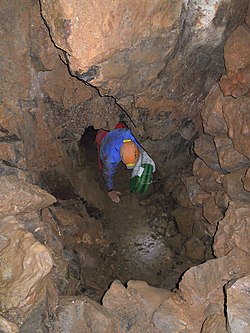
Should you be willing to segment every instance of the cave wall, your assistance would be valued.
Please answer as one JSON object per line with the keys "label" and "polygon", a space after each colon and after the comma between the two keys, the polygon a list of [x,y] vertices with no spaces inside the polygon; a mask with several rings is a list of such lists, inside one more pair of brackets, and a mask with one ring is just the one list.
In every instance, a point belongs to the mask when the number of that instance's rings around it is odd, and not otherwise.
{"label": "cave wall", "polygon": [[[200,112],[206,95],[224,72],[223,47],[226,37],[243,21],[248,5],[248,0],[236,1],[179,1],[175,2],[158,0],[153,2],[143,1],[136,3],[132,1],[105,1],[100,4],[89,1],[80,4],[75,1],[63,1],[57,2],[41,1],[41,10],[54,42],[59,48],[65,51],[66,61],[72,74],[98,88],[102,96],[113,96],[132,119],[131,127],[156,161],[163,175],[169,175],[189,162],[190,148],[195,137],[201,130]],[[103,122],[102,127],[107,126]]]}

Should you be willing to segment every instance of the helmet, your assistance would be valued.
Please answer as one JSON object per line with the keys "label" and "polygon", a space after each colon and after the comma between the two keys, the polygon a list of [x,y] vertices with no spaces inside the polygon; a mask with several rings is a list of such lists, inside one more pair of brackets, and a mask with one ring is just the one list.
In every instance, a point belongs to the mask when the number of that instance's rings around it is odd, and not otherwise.
{"label": "helmet", "polygon": [[120,151],[121,159],[128,169],[134,168],[139,158],[140,154],[140,153],[139,149],[135,143],[130,140],[123,140],[123,143],[120,149]]}

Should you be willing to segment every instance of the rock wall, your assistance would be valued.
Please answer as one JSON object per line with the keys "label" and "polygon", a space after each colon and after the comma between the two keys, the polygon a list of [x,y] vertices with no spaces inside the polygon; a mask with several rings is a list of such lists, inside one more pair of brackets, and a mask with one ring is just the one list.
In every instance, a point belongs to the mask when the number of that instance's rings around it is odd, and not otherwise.
{"label": "rock wall", "polygon": [[[174,171],[190,164],[190,148],[196,135],[201,132],[200,112],[205,97],[224,72],[223,47],[226,38],[243,20],[247,10],[248,0],[235,1],[231,0],[226,2],[221,0],[208,1],[170,1],[160,0],[150,1],[144,0],[137,3],[133,1],[105,1],[101,3],[86,1],[80,4],[76,1],[60,1],[54,2],[43,0],[41,4],[42,14],[49,28],[53,40],[57,47],[65,51],[65,60],[72,75],[98,88],[102,96],[113,96],[126,113],[127,120],[145,147],[149,150],[159,166],[163,175],[170,175]],[[106,123],[102,122],[101,127],[107,127]]]}

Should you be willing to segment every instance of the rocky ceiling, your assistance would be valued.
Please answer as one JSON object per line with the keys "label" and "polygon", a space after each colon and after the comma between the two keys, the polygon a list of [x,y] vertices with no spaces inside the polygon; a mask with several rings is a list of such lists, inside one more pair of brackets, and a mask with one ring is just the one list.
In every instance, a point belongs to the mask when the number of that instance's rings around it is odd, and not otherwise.
{"label": "rocky ceiling", "polygon": [[[0,9],[1,63],[0,110],[0,256],[1,260],[0,289],[0,331],[6,333],[74,332],[123,333],[127,332],[170,333],[176,332],[209,333],[249,333],[249,312],[250,168],[249,90],[250,84],[250,17],[247,0],[141,1],[104,0],[100,1],[33,0],[13,1],[2,0]],[[176,289],[170,291],[149,286],[146,282],[130,280],[126,287],[116,279],[105,294],[100,304],[86,296],[73,294],[80,282],[68,272],[75,258],[70,251],[63,251],[70,244],[88,246],[97,244],[108,247],[103,240],[101,224],[94,216],[102,210],[112,210],[99,183],[95,181],[87,156],[79,153],[79,143],[85,130],[90,127],[112,129],[120,114],[124,114],[131,129],[156,162],[161,178],[161,193],[140,202],[156,221],[154,227],[164,233],[165,239],[174,239],[193,267],[186,271]],[[57,192],[71,199],[75,195],[81,198],[81,206],[73,213],[67,207],[55,206]],[[166,218],[169,192],[175,203],[171,220]],[[133,209],[132,201],[120,211],[123,216]],[[85,257],[82,253],[81,264],[86,275]],[[54,190],[52,195],[40,187]],[[167,256],[173,256],[169,246]],[[60,183],[60,192],[56,187]]]}
{"label": "rocky ceiling", "polygon": [[[153,154],[159,165],[169,160],[173,161],[173,155],[179,154],[178,163],[185,163],[187,156],[186,150],[190,148],[189,144],[201,129],[200,113],[205,97],[213,86],[225,72],[223,49],[226,38],[243,20],[247,9],[248,1],[244,0],[238,1],[167,1],[163,0],[153,1],[104,1],[100,2],[58,1],[53,2],[44,0],[41,3],[41,12],[54,43],[63,53],[63,57],[69,68],[71,74],[97,88],[101,96],[111,96],[126,113],[132,122],[131,126],[144,144]],[[108,125],[105,120],[95,125],[105,128],[114,126],[109,118]],[[163,173],[171,173],[171,168],[161,168]],[[161,152],[154,155],[154,151]]]}

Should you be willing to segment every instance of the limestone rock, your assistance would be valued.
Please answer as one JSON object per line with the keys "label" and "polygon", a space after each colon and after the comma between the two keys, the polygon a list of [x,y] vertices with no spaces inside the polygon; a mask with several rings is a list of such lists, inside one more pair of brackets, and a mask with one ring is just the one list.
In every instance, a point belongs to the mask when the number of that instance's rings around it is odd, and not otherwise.
{"label": "limestone rock", "polygon": [[195,141],[195,145],[194,149],[196,153],[208,166],[217,171],[221,171],[215,145],[213,139],[213,137],[207,134],[203,134],[196,140]]}
{"label": "limestone rock", "polygon": [[244,188],[245,190],[250,192],[250,167],[248,168],[246,173],[242,179]]}
{"label": "limestone rock", "polygon": [[230,199],[227,195],[223,190],[221,190],[217,192],[216,193],[214,198],[217,206],[219,207],[223,214],[224,214],[228,207],[230,200]]}
{"label": "limestone rock", "polygon": [[221,173],[212,169],[212,168],[208,167],[206,163],[201,160],[200,158],[196,158],[196,159],[193,164],[193,173],[196,178],[196,179],[199,184],[203,189],[205,191],[209,193],[215,193],[221,189],[220,179]]}
{"label": "limestone rock", "polygon": [[221,178],[222,187],[230,199],[236,201],[250,202],[250,192],[245,190],[243,185],[243,181],[242,180],[246,172],[246,167],[245,169],[241,169],[236,172],[225,175]]}
{"label": "limestone rock", "polygon": [[242,154],[250,160],[250,113],[249,111],[250,107],[250,103],[249,98],[245,97],[241,97],[237,99],[232,98],[223,106],[223,112],[228,128],[228,134],[233,143],[234,146],[237,151]]}
{"label": "limestone rock", "polygon": [[186,241],[184,245],[185,247],[185,254],[187,258],[195,262],[201,262],[205,257],[205,250],[206,250],[205,246],[199,239],[194,236],[193,236]]}
{"label": "limestone rock", "polygon": [[222,93],[218,85],[215,85],[211,90],[206,98],[204,108],[203,108],[201,113],[203,122],[204,131],[209,134],[213,136],[215,136],[222,135],[227,133],[227,128],[223,115],[222,108],[225,98]]}
{"label": "limestone rock", "polygon": [[1,261],[0,295],[0,310],[15,322],[20,324],[36,305],[46,297],[46,292],[48,284],[47,276],[51,269],[53,264],[51,254],[47,248],[36,240],[31,233],[25,231],[17,222],[14,217],[1,218],[0,224],[1,236],[1,251],[0,253]]}
{"label": "limestone rock", "polygon": [[241,97],[239,96],[249,95],[250,87],[250,65],[247,67],[243,68],[236,73],[229,73],[221,78],[220,83],[219,83],[225,97],[226,96],[232,96],[236,98]]}
{"label": "limestone rock", "polygon": [[122,284],[116,279],[112,284],[110,288],[106,293],[103,298],[103,306],[106,311],[114,318],[114,322],[115,332],[124,333],[128,331],[135,333],[161,333],[152,323],[147,320],[147,310],[145,310],[144,305],[138,302]]}
{"label": "limestone rock", "polygon": [[187,188],[182,182],[177,186],[176,186],[172,193],[173,197],[181,207],[191,208],[192,210],[193,206],[193,205],[191,201],[190,200],[189,195],[187,189]]}
{"label": "limestone rock", "polygon": [[235,150],[232,141],[226,136],[218,136],[214,138],[214,140],[216,147],[220,165],[223,170],[229,172],[233,172],[249,164],[250,162],[246,157]]}
{"label": "limestone rock", "polygon": [[0,217],[11,215],[15,215],[21,213],[25,213],[30,212],[35,210],[39,210],[56,202],[55,198],[44,190],[40,189],[39,187],[17,179],[13,174],[8,176],[0,176],[0,188],[2,189],[0,195]]}
{"label": "limestone rock", "polygon": [[229,207],[224,218],[220,221],[218,226],[218,230],[215,236],[214,243],[214,252],[217,257],[220,257],[229,253],[232,249],[236,247],[248,253],[250,252],[250,209],[249,204],[244,203],[240,202],[230,202]]}
{"label": "limestone rock", "polygon": [[[115,89],[118,94],[118,87],[131,91],[139,91],[143,88],[140,82],[141,76],[150,83],[164,66],[164,60],[173,50],[177,41],[178,31],[177,24],[182,6],[182,1],[172,3],[160,0],[152,2],[144,1],[137,4],[130,0],[125,3],[121,0],[111,3],[106,0],[100,4],[91,2],[84,3],[63,1],[52,4],[46,0],[42,1],[42,13],[50,29],[52,37],[57,46],[67,52],[67,59],[73,73],[79,73],[79,77],[87,81],[92,81],[99,86],[104,81],[111,80],[105,84]],[[123,79],[123,87],[114,83],[121,78]]]}
{"label": "limestone rock", "polygon": [[246,26],[240,25],[230,36],[227,40],[224,49],[225,64],[228,71],[231,72],[235,72],[250,65],[250,61],[249,57],[250,51],[250,36],[249,31]]}
{"label": "limestone rock", "polygon": [[0,158],[5,161],[20,168],[25,168],[25,160],[23,152],[23,142],[15,135],[9,135],[4,137],[0,137]]}
{"label": "limestone rock", "polygon": [[250,286],[250,275],[240,278],[234,282],[230,283],[226,288],[227,302],[227,310],[228,328],[231,333],[248,333],[250,330],[250,318],[249,314],[250,304],[249,290]]}
{"label": "limestone rock", "polygon": [[203,324],[201,333],[228,333],[227,329],[226,328],[226,323],[225,318],[223,314],[215,314],[206,318],[206,319]]}
{"label": "limestone rock", "polygon": [[19,329],[17,325],[11,322],[4,318],[5,317],[0,316],[0,331],[4,333],[18,333],[19,331]]}
{"label": "limestone rock", "polygon": [[177,333],[186,332],[184,333],[199,332],[194,329],[194,325],[192,323],[192,319],[189,312],[187,307],[185,306],[184,301],[181,296],[173,294],[164,302],[161,305],[155,312],[153,316],[153,321],[155,326],[159,329],[161,333]]}
{"label": "limestone rock", "polygon": [[127,289],[128,291],[133,297],[137,302],[143,306],[149,318],[151,318],[151,317],[155,311],[166,299],[167,298],[171,295],[171,292],[167,290],[159,288],[156,288],[149,285],[146,282],[142,281],[136,281],[130,280],[127,284]]}
{"label": "limestone rock", "polygon": [[182,177],[182,179],[187,189],[190,200],[194,206],[200,206],[205,199],[209,197],[209,194],[202,189],[202,188],[197,182],[195,178],[196,177]]}
{"label": "limestone rock", "polygon": [[219,208],[216,204],[214,196],[211,196],[203,202],[203,215],[209,223],[215,226],[217,225],[217,221],[218,223],[223,217],[224,216]]}
{"label": "limestone rock", "polygon": [[63,296],[65,297],[60,297],[58,307],[56,311],[57,316],[55,318],[52,323],[52,327],[49,332],[52,333],[56,332],[59,333],[72,333],[83,332],[90,333],[94,332],[99,333],[114,333],[118,332],[114,330],[114,326],[112,318],[99,304],[89,298],[85,296]]}
{"label": "limestone rock", "polygon": [[[250,264],[248,256],[245,252],[239,251],[231,251],[229,255],[223,257],[218,259],[214,259],[210,260],[205,263],[195,267],[190,268],[184,275],[179,285],[180,291],[188,305],[192,304],[190,308],[190,314],[195,312],[197,318],[202,319],[206,313],[206,309],[213,304],[218,304],[218,308],[214,313],[221,314],[223,311],[224,295],[223,288],[227,281],[240,277],[248,272],[250,268]],[[199,332],[198,328],[196,332]]]}
{"label": "limestone rock", "polygon": [[191,237],[192,235],[193,224],[194,222],[195,209],[186,208],[182,207],[180,207],[170,213],[172,214],[175,218],[179,232],[183,234],[183,235],[187,237]]}

